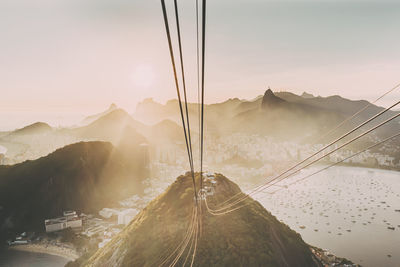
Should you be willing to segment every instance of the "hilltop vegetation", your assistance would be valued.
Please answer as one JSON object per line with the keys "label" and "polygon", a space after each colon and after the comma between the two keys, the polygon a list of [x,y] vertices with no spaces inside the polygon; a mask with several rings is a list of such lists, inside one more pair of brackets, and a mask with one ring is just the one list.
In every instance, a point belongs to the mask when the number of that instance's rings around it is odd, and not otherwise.
{"label": "hilltop vegetation", "polygon": [[[304,243],[300,236],[285,225],[281,223],[257,202],[248,198],[245,202],[246,207],[223,216],[214,216],[204,212],[202,220],[202,230],[197,249],[194,265],[199,266],[320,266],[319,262],[313,257],[308,245]],[[104,247],[100,249],[89,259],[81,258],[68,266],[156,266],[162,263],[163,259],[178,246],[183,239],[190,220],[194,202],[191,179],[189,175],[178,177],[176,181],[161,195],[150,203],[126,228]],[[217,186],[215,195],[209,197],[210,206],[214,206],[224,200],[240,191],[239,187],[221,175],[216,175]],[[182,266],[186,253],[178,263],[178,266]],[[200,177],[196,176],[197,183]]]}
{"label": "hilltop vegetation", "polygon": [[128,154],[121,152],[110,143],[102,142],[82,142],[64,147],[45,157],[32,161],[28,161],[11,166],[0,166],[0,235],[9,232],[33,230],[41,232],[44,228],[43,223],[44,219],[59,216],[65,210],[76,210],[80,212],[94,212],[106,206],[134,193],[139,193],[143,190],[141,181],[146,174],[143,164],[143,157],[138,150]]}

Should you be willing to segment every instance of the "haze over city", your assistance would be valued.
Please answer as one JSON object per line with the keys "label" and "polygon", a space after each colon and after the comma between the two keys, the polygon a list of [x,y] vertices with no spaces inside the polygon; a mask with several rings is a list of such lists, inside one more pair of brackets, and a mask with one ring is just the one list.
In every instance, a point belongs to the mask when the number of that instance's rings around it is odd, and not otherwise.
{"label": "haze over city", "polygon": [[[158,1],[69,1],[65,0],[49,1],[7,0],[0,3],[0,31],[2,38],[0,45],[0,74],[1,82],[0,117],[1,130],[14,129],[34,120],[31,115],[41,120],[50,120],[54,126],[72,122],[80,116],[88,115],[115,103],[133,113],[137,103],[148,97],[163,102],[176,97],[164,33],[163,23]],[[300,94],[304,91],[320,96],[339,95],[352,99],[373,100],[379,93],[395,85],[400,73],[400,52],[398,48],[400,38],[396,31],[400,28],[399,1],[227,1],[209,2],[207,48],[206,58],[207,66],[206,84],[208,91],[205,101],[209,103],[221,102],[234,97],[249,99],[262,94],[268,86],[278,91],[283,90]],[[191,32],[195,30],[194,4],[190,2],[181,2],[182,30],[188,82],[193,90],[189,90],[189,98],[192,102],[198,97],[195,88],[195,37]],[[379,103],[384,106],[400,95],[395,93]]]}

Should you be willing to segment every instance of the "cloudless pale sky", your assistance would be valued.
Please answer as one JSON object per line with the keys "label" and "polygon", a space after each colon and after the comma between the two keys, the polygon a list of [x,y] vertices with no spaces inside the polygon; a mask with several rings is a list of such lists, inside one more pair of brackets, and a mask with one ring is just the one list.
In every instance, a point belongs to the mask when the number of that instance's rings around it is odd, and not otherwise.
{"label": "cloudless pale sky", "polygon": [[[16,126],[17,116],[25,117],[20,123],[45,119],[51,115],[62,118],[94,113],[105,109],[112,102],[132,112],[138,102],[149,96],[163,102],[176,96],[159,0],[0,0],[0,130]],[[372,100],[400,81],[400,1],[324,0],[307,1],[231,0],[208,0],[206,74],[206,102],[216,102],[235,97],[251,99],[261,94],[269,85],[274,90],[286,90],[300,94],[304,91],[323,96],[338,94],[348,98]],[[195,59],[195,1],[179,1],[190,99],[197,97]],[[396,93],[379,103],[386,106],[400,97],[400,93]],[[172,15],[172,0],[167,0],[170,13]],[[170,16],[171,26],[175,26]]]}

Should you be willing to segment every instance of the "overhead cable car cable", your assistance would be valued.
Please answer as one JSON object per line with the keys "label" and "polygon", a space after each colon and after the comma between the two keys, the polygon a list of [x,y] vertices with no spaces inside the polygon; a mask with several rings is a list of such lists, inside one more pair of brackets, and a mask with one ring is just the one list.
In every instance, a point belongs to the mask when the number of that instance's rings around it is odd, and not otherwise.
{"label": "overhead cable car cable", "polygon": [[[183,109],[182,107],[181,94],[180,96],[179,84],[177,74],[175,61],[170,32],[167,13],[165,4],[165,0],[161,0],[163,14],[167,37],[170,54],[174,77],[176,88],[178,99],[181,117],[184,133],[187,151],[188,153],[189,163],[191,167],[191,171],[193,172],[193,168],[190,153],[188,138],[186,128]],[[194,194],[196,201],[196,206],[197,204],[197,199],[196,188],[195,183],[193,184],[194,190]]]}
{"label": "overhead cable car cable", "polygon": [[[354,128],[333,141],[326,145],[322,148],[305,159],[299,162],[281,173],[277,176],[273,178],[273,179],[254,188],[250,194],[259,190],[259,189],[267,184],[272,182],[286,174],[304,163],[320,153],[339,141],[343,139],[349,135],[367,124],[373,120],[384,114],[392,108],[400,104],[400,101],[397,101],[396,103],[378,113]],[[222,203],[219,205],[222,205],[230,201],[241,194],[238,193]],[[232,203],[227,205],[231,205],[234,204],[238,201],[240,201],[241,200],[237,200]]]}

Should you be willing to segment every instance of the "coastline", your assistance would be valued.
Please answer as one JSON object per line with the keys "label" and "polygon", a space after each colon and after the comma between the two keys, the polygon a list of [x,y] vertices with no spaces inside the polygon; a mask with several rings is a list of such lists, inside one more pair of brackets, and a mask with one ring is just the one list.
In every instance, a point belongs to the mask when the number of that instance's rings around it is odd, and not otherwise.
{"label": "coastline", "polygon": [[[400,172],[400,169],[398,168],[391,167],[366,165],[362,164],[350,163],[343,163],[345,162],[335,165],[335,167],[339,167],[354,168],[362,169],[366,170],[381,171]],[[320,163],[316,163],[315,166],[326,167],[330,165],[334,164],[334,162],[318,162]]]}
{"label": "coastline", "polygon": [[[355,163],[346,162],[348,163],[343,162],[339,164],[336,166],[353,167],[369,169],[380,170],[393,171],[400,172],[400,169],[396,167],[385,166],[379,165],[372,165]],[[328,163],[327,165],[329,165]]]}
{"label": "coastline", "polygon": [[55,256],[58,256],[70,260],[68,261],[73,261],[79,258],[79,254],[73,249],[69,248],[46,244],[41,244],[35,243],[37,244],[31,244],[15,245],[8,248],[10,250],[15,250],[29,252],[47,254]]}

